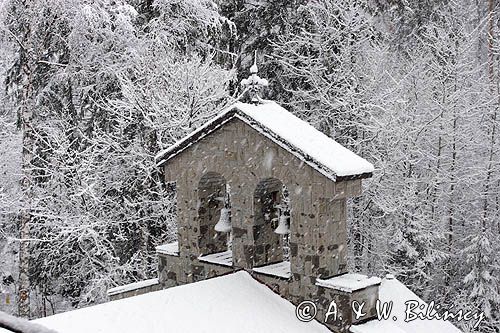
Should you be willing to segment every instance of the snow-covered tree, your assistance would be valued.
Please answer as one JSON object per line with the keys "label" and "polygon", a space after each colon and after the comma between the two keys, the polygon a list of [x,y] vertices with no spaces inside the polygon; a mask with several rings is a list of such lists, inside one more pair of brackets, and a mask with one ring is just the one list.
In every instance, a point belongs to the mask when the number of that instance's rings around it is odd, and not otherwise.
{"label": "snow-covered tree", "polygon": [[[25,233],[21,235],[21,245],[29,244],[30,251],[23,247],[20,255],[22,279],[17,282],[33,293],[31,304],[39,316],[61,310],[69,305],[78,306],[104,300],[107,287],[148,277],[155,272],[154,245],[174,235],[172,200],[167,194],[154,164],[154,154],[180,136],[178,126],[184,127],[185,134],[224,105],[229,97],[225,88],[232,76],[231,72],[211,64],[211,50],[206,42],[207,36],[215,36],[222,20],[210,1],[202,1],[189,5],[175,1],[158,1],[145,8],[133,2],[103,0],[90,3],[78,0],[68,2],[48,1],[19,2],[11,0],[3,19],[9,32],[6,38],[17,43],[18,55],[10,71],[8,90],[24,108],[20,109],[24,139],[24,169],[32,181],[23,183],[29,216],[22,221]],[[29,299],[20,303],[21,314],[27,316]],[[167,18],[167,14],[177,16],[178,25]],[[144,20],[146,8],[154,14]],[[192,60],[181,60],[188,55]]]}

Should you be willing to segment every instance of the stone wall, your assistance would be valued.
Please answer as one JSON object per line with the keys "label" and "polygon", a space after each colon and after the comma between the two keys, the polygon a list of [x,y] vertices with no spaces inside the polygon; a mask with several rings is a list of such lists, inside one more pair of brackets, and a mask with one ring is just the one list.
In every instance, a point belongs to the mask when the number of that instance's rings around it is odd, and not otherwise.
{"label": "stone wall", "polygon": [[224,266],[201,261],[195,258],[188,262],[177,256],[161,254],[158,254],[158,279],[163,288],[167,288],[208,279],[214,277],[230,273],[235,271],[233,267]]}
{"label": "stone wall", "polygon": [[177,181],[178,231],[181,258],[188,261],[193,257],[197,257],[201,254],[199,241],[200,229],[198,217],[198,185],[203,176],[211,171],[221,175],[231,187],[233,238],[233,252],[236,259],[235,266],[248,269],[252,269],[255,247],[254,231],[255,221],[254,191],[263,179],[272,178],[280,180],[289,190],[292,210],[291,215],[291,243],[295,250],[292,262],[292,272],[309,275],[324,271],[324,275],[336,275],[346,272],[346,225],[345,198],[359,195],[361,191],[361,180],[346,181],[335,183],[240,120],[234,119],[164,164],[165,181]]}
{"label": "stone wall", "polygon": [[[266,245],[275,247],[275,237],[261,238],[259,215],[259,204],[255,199],[257,186],[265,179],[275,179],[286,186],[290,194],[291,217],[290,256],[292,276],[289,280],[265,276],[261,274],[254,275],[296,305],[307,299],[318,299],[322,295],[339,298],[339,302],[346,302],[352,297],[344,293],[334,294],[314,285],[318,276],[325,278],[342,274],[347,272],[346,246],[347,242],[346,217],[346,198],[361,194],[361,180],[352,180],[335,183],[295,156],[238,119],[233,119],[214,132],[177,155],[164,165],[164,175],[167,182],[176,180],[177,194],[179,257],[160,255],[159,281],[165,287],[194,282],[240,269],[250,270],[256,265],[280,260],[279,256],[271,259],[262,259]],[[200,217],[200,182],[206,174],[220,174],[231,188],[233,268],[200,262],[197,258],[205,252],[206,246],[201,242],[204,222]],[[337,323],[330,326],[336,330],[343,326]]]}

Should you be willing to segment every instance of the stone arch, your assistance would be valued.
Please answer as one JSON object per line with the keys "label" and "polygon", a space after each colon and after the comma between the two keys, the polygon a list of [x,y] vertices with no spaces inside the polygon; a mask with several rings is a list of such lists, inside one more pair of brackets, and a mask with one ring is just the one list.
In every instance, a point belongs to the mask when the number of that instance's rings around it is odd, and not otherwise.
{"label": "stone arch", "polygon": [[265,178],[258,183],[254,192],[254,214],[253,237],[254,242],[253,267],[262,266],[283,261],[284,257],[283,244],[283,237],[275,232],[279,222],[279,207],[282,203],[283,198],[283,194],[286,188],[280,180],[275,178]]}
{"label": "stone arch", "polygon": [[198,184],[198,212],[197,217],[199,229],[198,244],[200,255],[204,255],[222,252],[227,250],[227,244],[228,234],[216,232],[214,228],[219,220],[221,214],[221,210],[224,206],[224,200],[226,193],[226,179],[220,174],[216,172],[206,172],[201,178]]}

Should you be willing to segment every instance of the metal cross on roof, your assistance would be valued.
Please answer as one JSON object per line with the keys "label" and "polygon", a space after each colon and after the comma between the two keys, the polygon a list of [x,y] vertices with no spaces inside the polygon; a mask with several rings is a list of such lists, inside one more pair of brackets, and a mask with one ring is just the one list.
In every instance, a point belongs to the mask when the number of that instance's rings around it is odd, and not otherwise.
{"label": "metal cross on roof", "polygon": [[257,55],[257,51],[255,51],[254,59],[254,63],[250,68],[250,75],[248,78],[241,81],[241,85],[245,87],[245,91],[250,94],[251,102],[257,104],[261,102],[262,100],[258,94],[262,88],[268,86],[268,80],[261,78],[257,75],[258,69],[256,62]]}

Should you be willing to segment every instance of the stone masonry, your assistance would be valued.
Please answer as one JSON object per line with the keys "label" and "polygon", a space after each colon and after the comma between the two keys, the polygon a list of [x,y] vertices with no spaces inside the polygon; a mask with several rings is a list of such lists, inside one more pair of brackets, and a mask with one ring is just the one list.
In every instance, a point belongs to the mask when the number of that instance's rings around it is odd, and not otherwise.
{"label": "stone masonry", "polygon": [[[233,118],[219,128],[166,162],[162,167],[166,182],[176,182],[178,227],[178,254],[159,254],[159,284],[164,288],[190,283],[244,269],[252,273],[254,277],[296,305],[305,300],[315,301],[318,306],[317,319],[323,322],[329,304],[334,299],[338,305],[343,319],[326,323],[334,332],[346,332],[350,324],[357,322],[352,316],[350,304],[353,300],[367,300],[368,319],[374,316],[374,302],[378,297],[378,285],[351,291],[343,291],[316,285],[317,277],[324,279],[347,273],[347,261],[346,198],[361,195],[361,179],[345,180],[334,182],[239,119]],[[281,277],[253,272],[252,268],[282,261],[282,241],[268,222],[265,205],[271,196],[278,197],[283,184],[290,193],[291,218],[290,249],[290,277]],[[227,250],[226,235],[219,234],[212,228],[220,217],[221,193],[226,186],[230,187],[232,236],[232,265],[222,265],[200,261],[200,256]]]}

